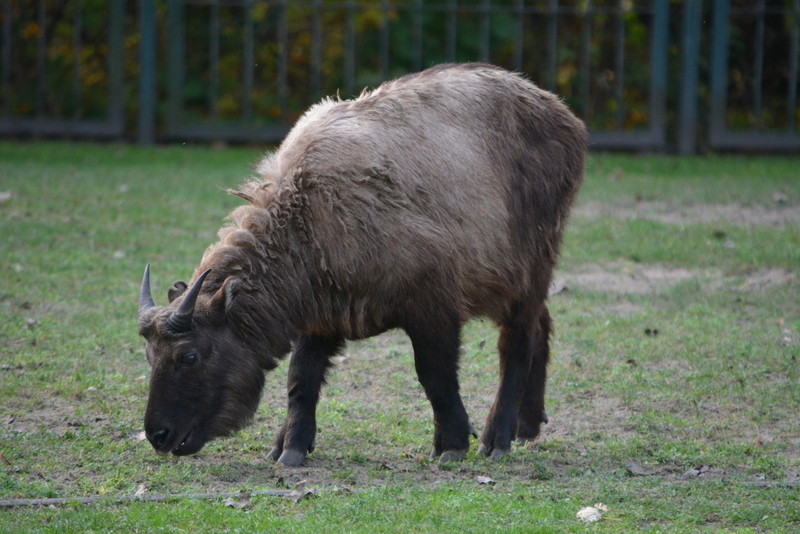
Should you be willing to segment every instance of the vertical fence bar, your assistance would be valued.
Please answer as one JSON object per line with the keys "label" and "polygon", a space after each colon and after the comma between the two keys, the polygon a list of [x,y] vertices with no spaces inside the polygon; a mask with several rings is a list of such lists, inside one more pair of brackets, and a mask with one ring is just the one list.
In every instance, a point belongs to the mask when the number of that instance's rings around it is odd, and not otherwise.
{"label": "vertical fence bar", "polygon": [[349,98],[353,96],[354,88],[356,55],[355,36],[355,0],[347,0],[346,7],[346,22],[344,78],[344,86],[345,98]]}
{"label": "vertical fence bar", "polygon": [[156,17],[154,0],[139,0],[139,26],[141,38],[140,47],[139,107],[138,120],[138,142],[143,145],[149,145],[154,143],[156,83],[155,77],[156,63],[156,35],[155,31]]}
{"label": "vertical fence bar", "polygon": [[168,45],[168,66],[167,73],[168,91],[167,114],[167,132],[177,131],[182,119],[183,94],[184,78],[184,35],[183,12],[183,0],[169,0],[167,7]]}
{"label": "vertical fence bar", "polygon": [[422,70],[422,0],[414,0],[414,6],[412,14],[412,21],[414,41],[414,54],[412,62],[412,67],[415,72]]}
{"label": "vertical fence bar", "polygon": [[798,74],[798,68],[800,37],[800,0],[793,0],[791,19],[791,48],[789,57],[790,65],[790,72],[788,88],[787,108],[786,112],[787,116],[787,130],[793,131],[795,126],[795,116],[797,104]]}
{"label": "vertical fence bar", "polygon": [[449,0],[447,8],[447,19],[446,42],[446,60],[453,63],[456,59],[456,20],[457,0]]}
{"label": "vertical fence bar", "polygon": [[730,0],[715,0],[712,27],[712,47],[710,95],[710,119],[709,134],[711,143],[722,138],[726,128],[727,91],[728,81],[728,42],[729,34],[728,29],[730,5]]}
{"label": "vertical fence bar", "polygon": [[517,0],[515,7],[516,24],[515,33],[515,41],[513,61],[514,69],[521,72],[523,67],[524,32],[524,0]]}
{"label": "vertical fence bar", "polygon": [[481,18],[480,23],[480,60],[484,62],[490,62],[490,56],[491,6],[491,0],[483,0],[482,3],[480,13]]}
{"label": "vertical fence bar", "polygon": [[615,63],[615,75],[614,80],[615,84],[614,97],[617,107],[615,121],[617,130],[621,130],[623,125],[624,113],[624,100],[623,96],[624,82],[625,46],[625,0],[619,0],[618,7],[618,17],[615,38],[616,38]]}
{"label": "vertical fence bar", "polygon": [[254,28],[253,11],[254,7],[252,1],[248,0],[243,4],[244,14],[244,37],[243,66],[242,117],[247,122],[251,122],[253,117],[253,97],[254,75],[255,62],[254,59]]}
{"label": "vertical fence bar", "polygon": [[687,0],[684,4],[683,23],[683,33],[681,59],[682,71],[678,123],[678,152],[684,156],[696,153],[697,102],[700,43],[702,16],[702,0]]}
{"label": "vertical fence bar", "polygon": [[220,45],[220,8],[218,0],[213,0],[211,7],[209,27],[209,62],[210,68],[209,79],[208,100],[209,114],[214,121],[218,118],[218,109],[219,87],[220,82],[219,73]]}
{"label": "vertical fence bar", "polygon": [[[121,136],[124,132],[124,105],[123,100],[124,68],[124,34],[125,0],[111,0],[109,7],[110,11],[109,22],[109,40],[107,66],[109,81],[109,120]],[[155,36],[155,15],[152,16],[153,34]],[[152,92],[155,96],[155,88]]]}
{"label": "vertical fence bar", "polygon": [[423,9],[422,0],[415,0],[413,7],[412,23],[413,27],[412,36],[413,34],[413,52],[412,67],[415,72],[422,70],[423,42]]}
{"label": "vertical fence bar", "polygon": [[591,0],[587,0],[584,9],[581,30],[580,61],[580,86],[579,91],[580,99],[583,105],[582,113],[582,117],[585,122],[588,122],[590,114],[590,59],[592,13],[592,4]]}
{"label": "vertical fence bar", "polygon": [[11,33],[12,29],[11,20],[11,0],[4,0],[3,7],[3,19],[2,23],[3,37],[2,64],[2,72],[0,72],[0,84],[2,84],[2,97],[3,101],[2,108],[3,117],[10,117],[11,107],[11,71],[10,67],[11,59],[11,48],[12,44]]}
{"label": "vertical fence bar", "polygon": [[651,90],[649,108],[649,129],[653,138],[652,145],[662,147],[665,142],[666,118],[668,55],[670,7],[669,0],[653,0],[653,14],[652,35],[650,44],[651,56],[650,82]]}
{"label": "vertical fence bar", "polygon": [[753,91],[754,89],[754,126],[756,130],[762,130],[762,106],[763,96],[762,92],[763,76],[764,50],[765,12],[765,0],[759,0],[757,7],[755,47]]}
{"label": "vertical fence bar", "polygon": [[73,51],[74,65],[72,91],[73,117],[78,120],[82,114],[81,81],[81,57],[82,53],[81,49],[82,41],[82,21],[81,0],[75,0],[73,18]]}
{"label": "vertical fence bar", "polygon": [[312,102],[319,101],[321,90],[321,52],[322,30],[321,14],[322,14],[322,0],[314,0],[313,5],[311,36],[311,62],[310,85],[310,94]]}
{"label": "vertical fence bar", "polygon": [[285,120],[286,116],[288,96],[288,0],[281,0],[279,5],[280,13],[278,24],[278,39],[279,47],[278,70],[278,104],[280,111],[280,116],[281,120]]}
{"label": "vertical fence bar", "polygon": [[380,31],[379,67],[381,80],[385,80],[388,78],[389,66],[389,42],[390,38],[389,17],[389,4],[388,0],[381,0],[381,17],[382,23]]}
{"label": "vertical fence bar", "polygon": [[37,115],[42,118],[45,113],[46,87],[47,86],[46,71],[46,44],[45,40],[46,28],[46,5],[45,0],[40,0],[38,4],[38,25],[37,48]]}
{"label": "vertical fence bar", "polygon": [[556,91],[557,75],[557,65],[558,61],[557,54],[557,30],[559,8],[559,0],[550,0],[548,8],[547,33],[547,89],[554,92]]}

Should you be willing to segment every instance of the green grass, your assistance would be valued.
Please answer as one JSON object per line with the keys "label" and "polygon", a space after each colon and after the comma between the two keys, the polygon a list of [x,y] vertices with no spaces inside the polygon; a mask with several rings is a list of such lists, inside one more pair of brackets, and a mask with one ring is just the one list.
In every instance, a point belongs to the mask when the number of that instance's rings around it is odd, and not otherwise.
{"label": "green grass", "polygon": [[[155,299],[161,304],[172,281],[188,278],[226,216],[241,201],[223,192],[246,178],[260,151],[177,146],[148,149],[118,145],[4,142],[0,144],[0,191],[13,194],[0,209],[0,499],[101,496],[108,499],[94,504],[0,510],[0,532],[586,532],[796,532],[800,527],[800,282],[800,198],[799,159],[730,156],[696,157],[593,155],[565,241],[559,273],[569,289],[551,297],[550,308],[556,324],[547,400],[550,422],[537,445],[518,448],[501,464],[475,456],[476,442],[465,463],[441,468],[427,458],[432,436],[431,410],[414,376],[409,340],[399,332],[349,345],[330,377],[320,405],[317,449],[301,469],[279,468],[264,459],[285,413],[285,364],[270,375],[255,423],[231,438],[211,443],[194,458],[159,457],[135,436],[141,431],[149,371],[136,330],[136,305],[142,268],[152,262]],[[496,331],[488,321],[475,320],[463,332],[462,393],[473,422],[480,430],[496,389]],[[253,497],[243,510],[224,506],[222,499],[119,503],[113,498],[131,495],[142,485],[151,493],[176,494],[290,488],[304,478],[318,494],[297,503],[276,497]],[[709,205],[787,217],[780,223],[742,218],[704,220],[691,215]],[[577,521],[576,511],[598,501],[610,507],[602,522],[590,526]],[[684,472],[702,464],[711,469],[699,479],[683,479]],[[643,206],[669,211],[670,220],[635,211]],[[626,467],[633,462],[647,475],[632,476]],[[478,484],[477,476],[490,476],[495,484]]]}

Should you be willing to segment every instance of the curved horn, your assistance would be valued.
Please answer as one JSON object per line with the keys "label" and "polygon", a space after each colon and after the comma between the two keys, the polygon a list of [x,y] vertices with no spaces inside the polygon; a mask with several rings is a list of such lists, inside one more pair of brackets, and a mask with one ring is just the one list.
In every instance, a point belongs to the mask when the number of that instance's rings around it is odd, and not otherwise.
{"label": "curved horn", "polygon": [[139,304],[139,312],[140,316],[144,312],[156,306],[151,296],[150,283],[150,266],[148,263],[145,269],[140,291]]}
{"label": "curved horn", "polygon": [[185,295],[178,308],[169,318],[167,324],[170,329],[173,333],[183,333],[188,332],[191,328],[191,322],[197,298],[204,280],[212,269],[208,269],[198,278]]}

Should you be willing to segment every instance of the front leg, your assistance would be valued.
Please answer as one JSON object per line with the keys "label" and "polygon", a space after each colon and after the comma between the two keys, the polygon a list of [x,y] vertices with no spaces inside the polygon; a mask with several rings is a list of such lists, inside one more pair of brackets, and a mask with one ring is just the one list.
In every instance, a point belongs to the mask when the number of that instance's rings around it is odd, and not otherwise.
{"label": "front leg", "polygon": [[326,372],[330,364],[330,358],[345,345],[342,336],[321,337],[317,336],[301,336],[296,344],[290,362],[287,385],[288,395],[288,404],[287,417],[277,436],[273,448],[267,457],[289,467],[301,466],[308,452],[313,451],[316,428],[316,408]]}

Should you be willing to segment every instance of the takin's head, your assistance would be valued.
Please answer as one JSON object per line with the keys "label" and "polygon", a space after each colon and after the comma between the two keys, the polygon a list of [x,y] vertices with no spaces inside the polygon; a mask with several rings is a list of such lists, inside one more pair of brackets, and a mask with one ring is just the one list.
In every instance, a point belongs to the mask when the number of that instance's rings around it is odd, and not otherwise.
{"label": "takin's head", "polygon": [[203,283],[210,270],[199,276],[190,289],[184,282],[176,282],[168,294],[170,304],[165,307],[156,307],[151,296],[148,265],[145,271],[140,293],[138,331],[146,340],[146,353],[152,369],[149,394],[144,423],[146,436],[158,454],[188,455],[198,452],[210,439],[227,435],[247,424],[257,409],[264,382],[264,372],[258,364],[258,357],[240,338],[227,319],[226,307],[230,297],[227,283],[209,298],[198,298]]}

